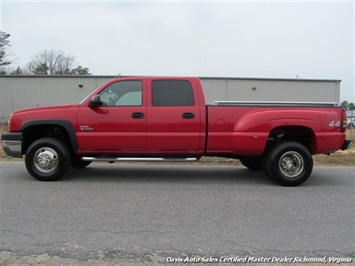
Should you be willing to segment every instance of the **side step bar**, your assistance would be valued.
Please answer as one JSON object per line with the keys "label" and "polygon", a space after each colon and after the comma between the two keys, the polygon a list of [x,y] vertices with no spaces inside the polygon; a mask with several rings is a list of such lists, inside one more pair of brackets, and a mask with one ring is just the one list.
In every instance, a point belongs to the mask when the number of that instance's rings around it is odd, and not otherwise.
{"label": "side step bar", "polygon": [[182,158],[159,158],[153,157],[149,158],[141,157],[142,158],[134,157],[116,157],[118,158],[112,157],[82,157],[81,159],[84,161],[98,161],[117,162],[193,162],[198,160],[199,159],[194,157]]}

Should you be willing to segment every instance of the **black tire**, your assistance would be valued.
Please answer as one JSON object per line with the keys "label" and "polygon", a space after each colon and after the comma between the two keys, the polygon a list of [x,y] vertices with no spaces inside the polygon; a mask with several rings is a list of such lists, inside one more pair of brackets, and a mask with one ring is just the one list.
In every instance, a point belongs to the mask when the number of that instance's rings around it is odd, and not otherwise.
{"label": "black tire", "polygon": [[297,186],[305,182],[309,177],[312,172],[313,168],[313,161],[312,156],[309,150],[303,145],[297,142],[287,141],[276,144],[268,151],[264,157],[263,165],[265,173],[273,180],[284,186]]}
{"label": "black tire", "polygon": [[80,169],[84,168],[92,163],[92,161],[84,161],[81,159],[77,157],[73,157],[71,163],[71,167],[74,168]]}
{"label": "black tire", "polygon": [[25,160],[25,164],[27,169],[31,176],[38,180],[43,181],[55,181],[59,179],[65,175],[69,169],[71,162],[71,156],[68,147],[61,141],[57,139],[53,138],[43,138],[38,140],[31,144],[27,150]]}
{"label": "black tire", "polygon": [[241,158],[240,161],[244,166],[253,171],[261,171],[263,168],[262,164],[262,160],[261,157],[244,157],[246,158]]}

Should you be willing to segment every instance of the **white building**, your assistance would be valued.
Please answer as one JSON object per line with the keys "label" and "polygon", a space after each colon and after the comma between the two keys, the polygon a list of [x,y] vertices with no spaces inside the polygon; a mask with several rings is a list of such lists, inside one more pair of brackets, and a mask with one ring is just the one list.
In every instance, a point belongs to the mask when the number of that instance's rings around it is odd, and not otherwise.
{"label": "white building", "polygon": [[[340,99],[340,80],[278,79],[249,78],[211,77],[202,77],[201,79],[207,103],[210,104],[214,101],[279,101],[302,102],[328,102],[339,103]],[[40,106],[77,103],[94,90],[107,81],[115,76],[20,76],[2,75],[0,78],[0,117],[8,117],[13,111],[24,108]]]}

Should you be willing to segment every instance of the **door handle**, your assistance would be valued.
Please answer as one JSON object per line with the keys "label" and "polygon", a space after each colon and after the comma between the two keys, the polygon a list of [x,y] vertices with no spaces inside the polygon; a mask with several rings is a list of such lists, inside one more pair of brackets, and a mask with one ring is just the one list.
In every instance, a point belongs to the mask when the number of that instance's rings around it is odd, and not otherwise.
{"label": "door handle", "polygon": [[195,118],[195,114],[193,113],[183,113],[182,116],[183,119],[194,119]]}
{"label": "door handle", "polygon": [[143,119],[144,117],[144,113],[138,112],[134,112],[136,113],[132,113],[132,118],[135,119]]}

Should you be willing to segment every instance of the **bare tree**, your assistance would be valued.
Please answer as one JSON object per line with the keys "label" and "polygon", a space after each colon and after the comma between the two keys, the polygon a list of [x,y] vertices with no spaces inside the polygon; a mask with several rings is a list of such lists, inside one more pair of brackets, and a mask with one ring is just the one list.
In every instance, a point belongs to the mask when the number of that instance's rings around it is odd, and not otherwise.
{"label": "bare tree", "polygon": [[75,57],[73,56],[64,54],[62,51],[56,50],[44,50],[31,58],[33,59],[28,63],[27,67],[29,72],[35,75],[66,75],[70,73],[71,68],[75,65]]}

